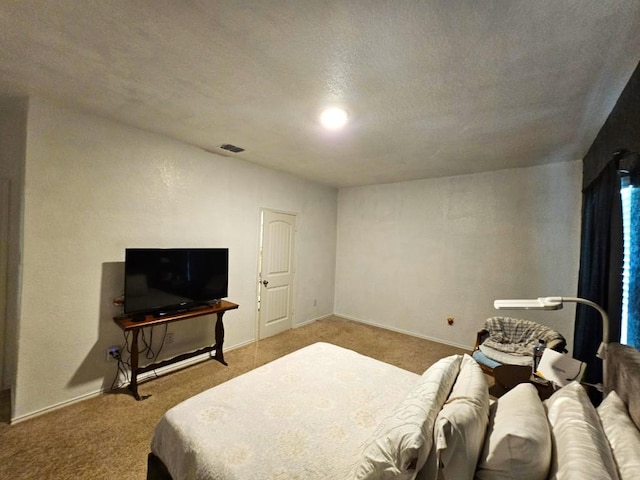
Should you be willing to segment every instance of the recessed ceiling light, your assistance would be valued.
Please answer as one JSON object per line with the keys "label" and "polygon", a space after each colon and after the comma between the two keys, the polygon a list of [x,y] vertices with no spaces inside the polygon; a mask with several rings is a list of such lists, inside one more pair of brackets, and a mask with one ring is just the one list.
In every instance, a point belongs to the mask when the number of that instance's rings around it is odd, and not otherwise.
{"label": "recessed ceiling light", "polygon": [[346,123],[348,119],[348,116],[346,111],[340,108],[335,107],[331,107],[324,110],[320,117],[320,121],[322,125],[326,128],[331,130],[335,130],[343,127]]}

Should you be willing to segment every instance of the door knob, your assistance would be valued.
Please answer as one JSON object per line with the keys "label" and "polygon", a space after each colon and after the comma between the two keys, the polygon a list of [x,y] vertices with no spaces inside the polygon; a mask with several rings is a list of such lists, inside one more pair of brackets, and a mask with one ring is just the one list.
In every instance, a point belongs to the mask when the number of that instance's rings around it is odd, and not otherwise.
{"label": "door knob", "polygon": [[262,283],[265,287],[267,286],[269,282],[267,280],[263,280]]}

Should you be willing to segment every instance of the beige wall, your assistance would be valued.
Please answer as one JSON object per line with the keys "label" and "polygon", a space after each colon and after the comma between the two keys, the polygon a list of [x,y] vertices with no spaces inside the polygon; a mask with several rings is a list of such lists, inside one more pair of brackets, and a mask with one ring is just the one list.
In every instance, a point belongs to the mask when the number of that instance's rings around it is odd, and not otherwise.
{"label": "beige wall", "polygon": [[[493,298],[575,294],[578,270],[581,162],[368,187],[334,190],[236,159],[214,155],[167,138],[57,106],[36,98],[30,99],[26,146],[23,239],[23,261],[13,419],[20,419],[94,393],[110,385],[116,368],[105,362],[105,348],[122,342],[122,335],[111,319],[118,312],[111,300],[122,293],[122,265],[125,247],[229,246],[231,267],[229,299],[241,305],[239,310],[226,314],[226,345],[230,347],[254,340],[260,208],[270,208],[298,213],[295,319],[297,325],[333,313],[453,344],[470,346],[484,319],[497,313],[492,307]],[[196,320],[172,328],[177,342],[165,350],[166,355],[198,346],[211,334],[211,322]],[[559,328],[572,341],[573,308],[527,316]],[[446,325],[447,315],[456,318],[453,328]]]}
{"label": "beige wall", "polygon": [[[572,344],[574,308],[569,307],[557,312],[499,312],[493,309],[493,300],[499,298],[534,298],[540,296],[576,296],[578,274],[581,196],[581,161],[462,176],[340,190],[338,206],[338,235],[335,314],[361,320],[464,347],[474,346],[475,334],[488,316],[501,315],[533,319],[558,328]],[[445,321],[450,315],[456,322],[450,328]]]}
{"label": "beige wall", "polygon": [[[33,97],[29,109],[25,182],[23,269],[18,363],[13,418],[20,418],[89,395],[111,384],[116,366],[105,361],[106,347],[122,343],[122,334],[111,319],[118,312],[111,300],[122,293],[124,251],[126,247],[230,247],[229,299],[239,304],[241,309],[225,314],[226,346],[240,345],[255,339],[259,220],[261,207],[298,213],[296,296],[294,302],[296,324],[306,322],[333,313],[337,191],[233,158],[217,156],[163,137],[92,116],[61,108]],[[212,338],[211,321],[201,319],[172,325],[176,342],[167,348],[166,353],[199,346]]]}

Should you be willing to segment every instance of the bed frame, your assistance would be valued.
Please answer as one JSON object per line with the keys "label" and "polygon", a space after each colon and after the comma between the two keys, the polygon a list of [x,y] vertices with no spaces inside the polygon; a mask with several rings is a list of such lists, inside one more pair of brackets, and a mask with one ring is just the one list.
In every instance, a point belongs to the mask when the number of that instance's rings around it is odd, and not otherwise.
{"label": "bed frame", "polygon": [[165,466],[161,460],[156,456],[152,453],[149,452],[147,462],[147,480],[173,480],[170,474]]}

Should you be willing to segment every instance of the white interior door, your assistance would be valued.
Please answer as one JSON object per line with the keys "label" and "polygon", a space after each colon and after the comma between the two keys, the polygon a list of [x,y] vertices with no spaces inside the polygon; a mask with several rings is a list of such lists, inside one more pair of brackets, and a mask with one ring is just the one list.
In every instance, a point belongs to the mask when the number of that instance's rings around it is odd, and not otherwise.
{"label": "white interior door", "polygon": [[281,213],[263,209],[262,216],[262,238],[261,253],[259,309],[259,338],[262,339],[290,329],[292,325],[293,307],[293,288],[295,268],[294,262],[295,256],[295,245],[296,215]]}
{"label": "white interior door", "polygon": [[8,250],[9,207],[9,180],[0,178],[0,390],[9,386],[6,385],[7,379],[4,375],[5,366],[6,322],[7,286]]}

